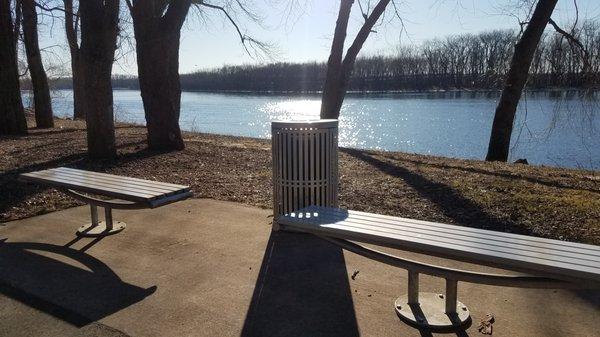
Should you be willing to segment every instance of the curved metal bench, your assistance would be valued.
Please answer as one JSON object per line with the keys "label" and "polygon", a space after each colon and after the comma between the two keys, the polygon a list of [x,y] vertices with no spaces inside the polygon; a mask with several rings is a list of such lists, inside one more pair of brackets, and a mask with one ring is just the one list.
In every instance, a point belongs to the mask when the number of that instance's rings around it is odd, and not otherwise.
{"label": "curved metal bench", "polygon": [[[98,237],[117,233],[125,229],[126,223],[119,221],[113,221],[112,214],[112,209],[132,209],[155,208],[190,197],[192,193],[189,186],[180,185],[114,175],[69,168],[62,167],[51,169],[21,174],[19,181],[38,183],[54,187],[63,191],[67,194],[90,205],[91,217],[91,223],[85,224],[78,229],[77,234],[81,236]],[[98,221],[98,207],[103,207],[105,211],[105,221]],[[102,198],[117,198],[115,199],[100,199]]]}
{"label": "curved metal bench", "polygon": [[[280,228],[311,233],[355,253],[390,265],[408,270],[408,294],[395,300],[395,310],[402,319],[417,326],[432,328],[458,327],[468,322],[470,318],[468,307],[457,301],[457,285],[459,281],[501,286],[535,288],[600,288],[600,247],[596,246],[465,227],[326,207],[311,206],[276,219]],[[352,241],[360,242],[431,255],[526,273],[525,275],[505,275],[484,273],[448,268],[397,257],[362,246]],[[440,277],[446,280],[446,294],[419,293],[419,273]]]}

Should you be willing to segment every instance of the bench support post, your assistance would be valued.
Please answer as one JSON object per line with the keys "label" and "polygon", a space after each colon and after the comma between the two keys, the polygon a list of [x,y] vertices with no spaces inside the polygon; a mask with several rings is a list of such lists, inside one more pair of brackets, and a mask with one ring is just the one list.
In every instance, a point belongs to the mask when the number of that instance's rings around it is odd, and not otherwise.
{"label": "bench support post", "polygon": [[90,204],[91,216],[91,222],[92,226],[94,226],[98,225],[98,213],[97,206],[95,205]]}
{"label": "bench support post", "polygon": [[395,310],[399,317],[407,323],[421,327],[432,329],[438,329],[457,328],[467,323],[470,318],[469,310],[462,303],[457,301],[457,280],[451,279],[446,279],[446,294],[419,292],[419,273],[414,271],[408,270],[408,294],[399,297],[395,302]]}
{"label": "bench support post", "polygon": [[446,279],[446,290],[445,311],[446,315],[454,315],[458,312],[456,311],[457,301],[457,280]]}
{"label": "bench support post", "polygon": [[112,208],[106,206],[104,207],[105,219],[104,221],[99,221],[98,216],[98,205],[90,203],[91,219],[91,223],[83,225],[78,229],[76,234],[79,236],[88,237],[100,237],[118,233],[123,230],[126,226],[125,222],[117,221],[113,221],[112,214]]}
{"label": "bench support post", "polygon": [[408,304],[419,304],[419,273],[411,271],[408,271]]}
{"label": "bench support post", "polygon": [[107,207],[105,209],[105,216],[106,230],[109,231],[113,229],[113,228],[112,209]]}

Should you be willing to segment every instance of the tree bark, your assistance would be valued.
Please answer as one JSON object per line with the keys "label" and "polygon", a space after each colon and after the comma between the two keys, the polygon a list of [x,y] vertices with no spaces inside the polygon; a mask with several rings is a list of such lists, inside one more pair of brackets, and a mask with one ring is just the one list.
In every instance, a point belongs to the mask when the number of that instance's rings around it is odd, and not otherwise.
{"label": "tree bark", "polygon": [[34,96],[34,103],[36,126],[38,128],[52,128],[54,124],[52,107],[48,82],[45,70],[43,66],[38,40],[37,27],[37,15],[34,0],[21,0],[23,20],[23,29],[24,41],[30,76],[31,78]]}
{"label": "tree bark", "polygon": [[73,0],[64,0],[65,16],[65,29],[71,57],[72,80],[73,92],[74,108],[73,113],[74,119],[85,119],[85,109],[83,73],[81,67],[81,54],[77,36],[78,20],[76,15],[73,11]]}
{"label": "tree bark", "polygon": [[323,88],[321,110],[320,114],[322,119],[337,119],[339,116],[339,110],[336,111],[336,106],[342,91],[340,85],[341,81],[344,46],[349,18],[354,0],[341,0],[338,16],[336,23],[331,50],[327,65],[326,79]]}
{"label": "tree bark", "polygon": [[191,1],[176,1],[169,4],[162,2],[143,0],[133,1],[130,8],[133,20],[136,45],[139,84],[144,107],[147,129],[147,140],[149,148],[155,150],[182,150],[184,146],[179,124],[181,91],[180,81],[178,69],[179,65],[179,48],[181,28],[191,5]]}
{"label": "tree bark", "polygon": [[511,63],[500,99],[495,112],[486,161],[507,161],[509,153],[511,136],[516,110],[524,87],[528,79],[529,69],[543,32],[550,19],[557,2],[557,0],[539,0],[528,24],[520,39],[515,46],[514,52]]}
{"label": "tree bark", "polygon": [[27,134],[27,125],[24,113],[20,91],[15,43],[16,38],[11,13],[10,0],[0,0],[0,135],[12,134],[14,135],[23,134]]}
{"label": "tree bark", "polygon": [[84,90],[84,77],[82,69],[80,55],[79,50],[75,53],[71,52],[72,83],[73,89],[73,99],[74,103],[73,108],[73,118],[76,119],[82,119],[82,120],[86,118],[86,114]]}
{"label": "tree bark", "polygon": [[84,99],[86,103],[86,115],[88,154],[92,159],[113,159],[116,155],[113,104],[113,96],[111,80],[111,75],[115,52],[118,29],[119,0],[88,0],[80,2],[81,28],[81,65],[84,81]]}
{"label": "tree bark", "polygon": [[384,12],[390,0],[380,0],[365,20],[365,21],[343,59],[342,57],[348,21],[353,0],[341,0],[340,9],[336,25],[332,47],[329,59],[325,83],[323,89],[321,111],[321,119],[337,119],[339,115],[347,89],[349,80],[358,54],[373,28],[376,23]]}

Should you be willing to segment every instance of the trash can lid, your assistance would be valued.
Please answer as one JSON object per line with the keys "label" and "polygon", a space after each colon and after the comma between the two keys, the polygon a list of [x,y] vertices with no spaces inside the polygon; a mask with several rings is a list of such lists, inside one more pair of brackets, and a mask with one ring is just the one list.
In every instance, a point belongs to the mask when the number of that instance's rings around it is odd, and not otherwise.
{"label": "trash can lid", "polygon": [[329,128],[338,126],[338,119],[314,119],[312,120],[278,120],[272,121],[272,127],[275,128]]}

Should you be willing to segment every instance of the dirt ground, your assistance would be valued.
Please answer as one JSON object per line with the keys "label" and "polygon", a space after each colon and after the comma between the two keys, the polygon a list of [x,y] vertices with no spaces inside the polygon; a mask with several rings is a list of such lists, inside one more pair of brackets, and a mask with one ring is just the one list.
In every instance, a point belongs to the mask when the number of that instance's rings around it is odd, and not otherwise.
{"label": "dirt ground", "polygon": [[[402,153],[360,150],[342,148],[340,156],[340,203],[342,207],[385,214],[572,241],[600,244],[600,176],[599,172],[445,158]],[[81,204],[62,193],[50,188],[17,182],[20,173],[60,166],[67,166],[155,180],[190,185],[197,197],[240,202],[266,208],[271,208],[271,183],[270,142],[266,140],[194,133],[184,133],[186,149],[178,152],[163,153],[146,150],[144,126],[117,124],[118,159],[112,162],[92,162],[87,159],[85,125],[82,121],[56,120],[56,128],[43,130],[30,129],[28,137],[0,137],[0,221],[5,222],[63,209]]]}

